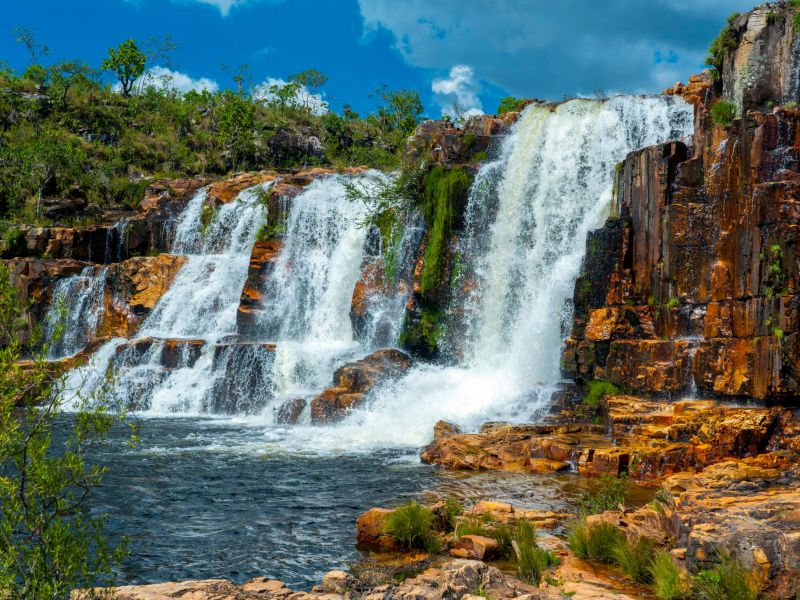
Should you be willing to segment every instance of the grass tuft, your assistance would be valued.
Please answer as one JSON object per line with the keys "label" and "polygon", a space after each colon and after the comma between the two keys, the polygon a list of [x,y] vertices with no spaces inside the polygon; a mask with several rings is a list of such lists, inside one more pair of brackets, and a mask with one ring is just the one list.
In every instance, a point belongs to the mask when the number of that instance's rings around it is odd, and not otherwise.
{"label": "grass tuft", "polygon": [[745,568],[740,561],[725,554],[721,556],[721,563],[712,569],[700,571],[693,579],[694,593],[700,600],[758,600],[760,589],[759,580],[755,573]]}
{"label": "grass tuft", "polygon": [[651,565],[654,557],[656,545],[652,538],[641,536],[633,542],[626,538],[613,548],[614,561],[623,571],[630,580],[635,583],[650,583],[652,579]]}
{"label": "grass tuft", "polygon": [[736,117],[736,106],[732,103],[720,100],[713,104],[710,110],[711,117],[714,124],[723,127],[728,127]]}
{"label": "grass tuft", "polygon": [[432,532],[434,519],[432,511],[413,500],[398,508],[387,516],[384,522],[384,532],[396,539],[401,547],[408,549],[414,548],[426,550],[431,544]]}
{"label": "grass tuft", "polygon": [[568,536],[568,546],[578,556],[583,559],[610,564],[615,563],[615,548],[624,541],[623,533],[615,526],[606,522],[600,522],[589,525],[584,516],[573,522],[570,526]]}
{"label": "grass tuft", "polygon": [[536,541],[535,525],[525,521],[520,521],[517,526],[515,538],[512,543],[514,550],[519,578],[525,582],[538,585],[544,572],[550,567],[555,566],[558,561],[554,554],[539,547]]}
{"label": "grass tuft", "polygon": [[689,593],[689,587],[674,562],[670,553],[663,549],[659,549],[655,551],[650,568],[651,575],[653,582],[655,595],[660,600],[681,600],[688,597]]}

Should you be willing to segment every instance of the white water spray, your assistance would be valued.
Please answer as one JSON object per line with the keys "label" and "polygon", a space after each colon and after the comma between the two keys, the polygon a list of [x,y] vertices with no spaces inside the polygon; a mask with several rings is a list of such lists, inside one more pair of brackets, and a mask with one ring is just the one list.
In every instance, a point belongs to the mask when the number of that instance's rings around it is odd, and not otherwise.
{"label": "white water spray", "polygon": [[46,354],[48,359],[58,359],[72,356],[85,349],[90,340],[95,336],[103,315],[106,278],[106,269],[92,266],[87,266],[79,274],[59,280],[54,288],[50,305],[43,324],[44,341],[47,345]]}

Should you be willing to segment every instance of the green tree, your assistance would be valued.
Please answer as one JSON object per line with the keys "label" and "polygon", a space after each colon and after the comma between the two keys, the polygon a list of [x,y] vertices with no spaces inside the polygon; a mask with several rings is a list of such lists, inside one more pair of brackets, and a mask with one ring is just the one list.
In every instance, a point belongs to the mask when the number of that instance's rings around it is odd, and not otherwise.
{"label": "green tree", "polygon": [[92,517],[86,503],[92,488],[100,483],[104,468],[89,463],[87,453],[105,437],[118,418],[100,409],[82,408],[74,417],[63,445],[53,445],[53,435],[59,422],[63,397],[53,391],[61,384],[44,358],[44,350],[33,354],[35,359],[24,366],[20,364],[23,348],[20,334],[24,329],[23,307],[10,280],[8,268],[0,263],[0,598],[20,600],[65,599],[73,589],[87,589],[94,585],[110,585],[113,581],[113,569],[124,555],[124,544],[114,548],[104,537],[104,519]]}
{"label": "green tree", "polygon": [[223,64],[221,66],[223,70],[232,74],[232,78],[237,87],[237,94],[243,98],[245,89],[252,83],[252,76],[250,73],[250,68],[248,64],[242,63],[235,69],[229,65]]}
{"label": "green tree", "polygon": [[298,84],[298,95],[302,108],[311,113],[318,103],[316,97],[318,90],[328,82],[328,76],[315,69],[310,69],[289,76],[289,82]]}
{"label": "green tree", "polygon": [[242,158],[252,150],[254,138],[255,122],[255,112],[254,105],[247,100],[229,91],[221,93],[221,104],[217,112],[217,121],[220,143],[224,150],[228,152],[233,169],[237,170]]}
{"label": "green tree", "polygon": [[382,104],[378,107],[378,114],[381,126],[386,131],[399,131],[406,135],[411,134],[419,123],[424,107],[417,91],[408,89],[390,90],[384,85],[375,92]]}
{"label": "green tree", "polygon": [[129,96],[137,79],[144,73],[145,67],[147,60],[145,55],[138,47],[135,40],[130,39],[121,43],[117,49],[113,48],[109,49],[109,56],[102,64],[102,68],[113,72],[117,78],[122,88],[122,92],[124,96]]}
{"label": "green tree", "polygon": [[25,202],[32,196],[36,198],[35,217],[40,216],[42,202],[46,190],[51,189],[60,192],[80,181],[85,176],[85,166],[88,159],[77,138],[69,135],[58,129],[49,127],[37,130],[29,126],[14,130],[14,135],[6,138],[6,144],[0,148],[0,196],[5,199],[6,209],[18,214],[22,212]]}
{"label": "green tree", "polygon": [[59,99],[63,109],[67,108],[68,95],[70,90],[77,86],[84,85],[90,82],[92,73],[91,69],[81,61],[65,61],[55,65],[50,68],[50,86],[52,95]]}
{"label": "green tree", "polygon": [[510,96],[502,98],[499,106],[497,110],[497,114],[503,114],[509,112],[516,112],[522,109],[523,100]]}
{"label": "green tree", "polygon": [[37,41],[32,30],[24,28],[17,28],[13,30],[17,42],[25,47],[30,56],[30,65],[39,64],[41,58],[49,54],[50,50],[48,46],[42,44]]}

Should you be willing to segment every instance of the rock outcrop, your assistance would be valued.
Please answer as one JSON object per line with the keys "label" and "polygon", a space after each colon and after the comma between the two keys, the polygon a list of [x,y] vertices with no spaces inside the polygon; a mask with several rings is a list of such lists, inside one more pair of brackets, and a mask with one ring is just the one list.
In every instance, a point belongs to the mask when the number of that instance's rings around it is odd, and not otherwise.
{"label": "rock outcrop", "polygon": [[[527,425],[485,424],[480,433],[465,434],[438,427],[439,435],[420,453],[423,462],[471,470],[506,470],[545,473],[573,468],[585,475],[619,475],[625,473],[636,479],[655,479],[691,469],[695,470],[734,457],[746,457],[777,449],[796,451],[800,411],[786,408],[730,407],[710,401],[685,401],[668,404],[627,396],[612,396],[605,399],[604,408],[609,424],[572,423],[564,425]],[[559,415],[553,415],[550,420],[560,422]]]}
{"label": "rock outcrop", "polygon": [[137,257],[109,266],[106,273],[105,309],[98,332],[98,336],[123,337],[132,336],[169,288],[180,270],[186,262],[187,257],[167,254],[161,254],[151,257]]}
{"label": "rock outcrop", "polygon": [[[797,319],[800,206],[800,178],[798,166],[800,110],[778,106],[788,98],[783,74],[787,65],[779,59],[783,48],[794,43],[794,29],[787,24],[794,10],[783,8],[770,20],[763,8],[741,17],[732,24],[739,45],[727,55],[721,86],[721,96],[739,101],[743,115],[728,125],[714,123],[708,109],[717,99],[708,76],[670,90],[696,103],[696,127],[692,143],[672,142],[632,152],[621,166],[616,186],[614,214],[601,229],[588,235],[586,259],[574,292],[574,322],[562,356],[563,374],[578,381],[605,379],[633,391],[672,394],[695,390],[704,397],[750,398],[794,404],[800,390],[800,326]],[[776,104],[769,112],[760,112],[769,102]]]}
{"label": "rock outcrop", "polygon": [[476,593],[500,600],[518,598],[525,600],[534,600],[536,588],[506,575],[498,569],[479,561],[455,559],[428,569],[399,583],[389,578],[383,584],[367,581],[341,571],[333,571],[325,575],[322,584],[313,588],[311,592],[292,591],[283,582],[266,578],[255,578],[241,585],[218,579],[114,588],[114,597],[118,600],[171,600],[175,599],[208,600],[260,600],[264,599],[299,600],[341,600],[357,598],[367,600],[449,600],[454,598],[477,599]]}
{"label": "rock outcrop", "polygon": [[482,115],[470,117],[461,129],[448,121],[426,121],[418,127],[408,144],[408,155],[416,159],[421,159],[431,163],[452,164],[475,162],[493,150],[516,119],[519,113],[513,112],[498,116]]}
{"label": "rock outcrop", "polygon": [[340,367],[334,373],[333,381],[334,385],[324,391],[311,401],[311,414],[312,422],[319,423],[333,422],[341,419],[363,403],[367,394],[380,383],[398,377],[410,368],[412,364],[411,358],[401,351],[394,349],[384,349],[375,352],[360,360]]}
{"label": "rock outcrop", "polygon": [[758,7],[734,19],[729,25],[730,34],[737,43],[734,51],[727,53],[722,64],[722,98],[735,104],[740,111],[748,108],[769,109],[773,104],[782,104],[789,101],[797,101],[800,90],[798,76],[798,61],[793,10],[786,10],[785,6],[770,3]]}

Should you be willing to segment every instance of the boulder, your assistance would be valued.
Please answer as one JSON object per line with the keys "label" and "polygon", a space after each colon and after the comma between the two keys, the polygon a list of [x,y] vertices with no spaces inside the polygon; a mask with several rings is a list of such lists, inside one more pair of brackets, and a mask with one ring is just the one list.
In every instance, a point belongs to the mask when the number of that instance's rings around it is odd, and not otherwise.
{"label": "boulder", "polygon": [[384,349],[374,352],[361,360],[344,365],[335,371],[333,379],[334,386],[325,390],[311,401],[311,417],[313,423],[325,423],[340,420],[363,403],[367,394],[378,385],[392,379],[399,377],[411,367],[412,361],[408,355],[396,349]]}
{"label": "boulder", "polygon": [[478,535],[464,535],[459,537],[450,553],[453,556],[460,558],[479,560],[489,560],[496,557],[499,552],[499,546],[497,541],[491,538]]}
{"label": "boulder", "polygon": [[356,538],[359,543],[393,549],[397,544],[395,539],[385,533],[384,519],[395,511],[381,508],[373,508],[360,514],[357,519],[357,533]]}
{"label": "boulder", "polygon": [[279,407],[276,412],[275,417],[276,422],[283,424],[296,424],[300,418],[307,405],[307,401],[303,398],[296,398],[286,402]]}

